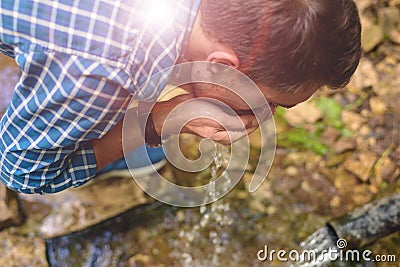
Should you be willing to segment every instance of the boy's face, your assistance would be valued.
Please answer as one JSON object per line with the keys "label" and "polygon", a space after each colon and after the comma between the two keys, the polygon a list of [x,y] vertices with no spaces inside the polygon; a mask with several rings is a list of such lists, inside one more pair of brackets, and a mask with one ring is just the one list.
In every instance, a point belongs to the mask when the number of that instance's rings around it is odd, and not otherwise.
{"label": "boy's face", "polygon": [[[223,87],[214,85],[206,84],[195,84],[191,86],[191,90],[196,97],[203,97],[215,99],[222,101],[233,109],[237,111],[242,111],[251,109],[261,108],[266,103],[261,98],[258,105],[256,100],[251,108],[243,101],[243,99],[230,90]],[[276,107],[279,106],[286,108],[292,107],[309,99],[319,88],[318,86],[314,86],[309,88],[309,89],[293,93],[289,93],[279,92],[268,87],[262,85],[258,85],[258,86],[268,102],[273,113],[276,111]],[[245,91],[247,95],[252,93],[249,91]],[[259,95],[254,95],[255,99],[259,98]]]}

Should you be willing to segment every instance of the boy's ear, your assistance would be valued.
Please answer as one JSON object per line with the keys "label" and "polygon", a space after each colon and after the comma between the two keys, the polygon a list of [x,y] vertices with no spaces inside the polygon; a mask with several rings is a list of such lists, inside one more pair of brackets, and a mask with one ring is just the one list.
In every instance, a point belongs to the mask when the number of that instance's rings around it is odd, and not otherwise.
{"label": "boy's ear", "polygon": [[239,59],[234,51],[228,47],[223,45],[219,45],[219,46],[214,49],[214,50],[210,52],[207,58],[207,61],[213,63],[218,63],[222,64],[238,69],[240,65]]}

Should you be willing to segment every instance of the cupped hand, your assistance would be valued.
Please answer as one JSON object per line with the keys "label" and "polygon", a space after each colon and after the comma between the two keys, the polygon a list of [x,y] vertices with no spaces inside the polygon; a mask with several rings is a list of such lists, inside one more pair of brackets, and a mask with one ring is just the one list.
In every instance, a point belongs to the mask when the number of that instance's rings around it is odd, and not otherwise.
{"label": "cupped hand", "polygon": [[165,102],[160,102],[155,105],[152,112],[153,121],[158,134],[168,135],[182,133],[188,133],[197,135],[204,138],[208,138],[225,145],[228,145],[240,139],[254,131],[258,128],[258,122],[255,116],[248,114],[239,116],[228,107],[211,99],[195,98],[191,95],[182,95]]}

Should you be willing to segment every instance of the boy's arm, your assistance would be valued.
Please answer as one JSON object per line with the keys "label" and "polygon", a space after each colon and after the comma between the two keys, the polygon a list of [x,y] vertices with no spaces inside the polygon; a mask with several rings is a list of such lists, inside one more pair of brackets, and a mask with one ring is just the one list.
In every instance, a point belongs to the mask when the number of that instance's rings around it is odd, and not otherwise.
{"label": "boy's arm", "polygon": [[100,170],[110,163],[124,156],[123,152],[122,141],[122,119],[117,125],[102,138],[93,140],[91,142],[96,159],[97,165],[97,169]]}
{"label": "boy's arm", "polygon": [[23,72],[21,79],[16,87],[12,102],[1,120],[0,129],[0,180],[10,188],[23,193],[54,193],[72,186],[79,186],[87,182],[96,174],[97,166],[95,153],[91,140],[100,139],[116,125],[122,118],[131,98],[130,93],[112,81],[98,75],[93,75],[90,71],[100,67],[99,63],[69,55],[51,52],[34,52],[17,55],[16,60]]}

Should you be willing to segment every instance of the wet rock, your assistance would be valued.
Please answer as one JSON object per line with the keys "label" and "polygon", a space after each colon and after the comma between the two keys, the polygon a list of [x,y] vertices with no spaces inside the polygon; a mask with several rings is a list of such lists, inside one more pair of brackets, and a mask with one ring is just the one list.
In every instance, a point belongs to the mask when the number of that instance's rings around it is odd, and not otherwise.
{"label": "wet rock", "polygon": [[138,254],[129,259],[130,266],[151,266],[149,265],[151,262],[151,257],[147,255]]}
{"label": "wet rock", "polygon": [[20,266],[39,267],[43,267],[48,266],[46,255],[46,250],[44,241],[41,238],[12,235],[6,231],[2,231],[4,232],[0,232],[0,266]]}
{"label": "wet rock", "polygon": [[22,224],[24,217],[20,208],[17,193],[14,192],[6,188],[4,185],[0,183],[0,231],[5,228]]}
{"label": "wet rock", "polygon": [[145,196],[145,194],[133,180],[129,178],[111,177],[105,180],[94,181],[81,188],[75,189],[70,189],[54,195],[46,195],[42,196],[36,195],[32,195],[24,196],[24,200],[30,202],[40,202],[52,206],[52,211],[42,220],[38,226],[40,235],[47,238],[55,237],[79,231],[122,213],[127,210],[140,204],[153,202],[153,200]]}

